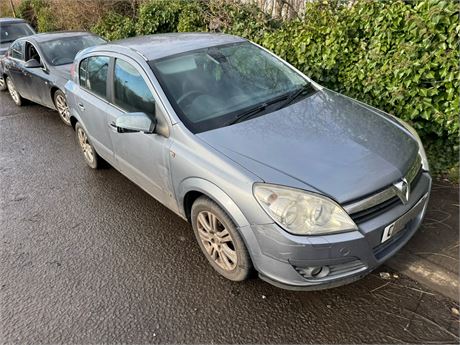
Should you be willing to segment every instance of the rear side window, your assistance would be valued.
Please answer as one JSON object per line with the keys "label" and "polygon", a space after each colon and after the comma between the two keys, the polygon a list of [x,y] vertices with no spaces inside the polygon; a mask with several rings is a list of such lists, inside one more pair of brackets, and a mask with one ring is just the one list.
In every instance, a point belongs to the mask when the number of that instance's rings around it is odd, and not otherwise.
{"label": "rear side window", "polygon": [[115,63],[114,78],[114,103],[119,107],[128,112],[143,112],[149,115],[153,115],[155,112],[155,105],[154,98],[141,74],[130,64],[118,58]]}
{"label": "rear side window", "polygon": [[24,60],[24,41],[18,41],[12,45],[10,49],[11,55],[13,58],[21,60]]}
{"label": "rear side window", "polygon": [[87,69],[88,59],[85,59],[81,61],[79,68],[79,82],[80,86],[86,87],[87,77]]}
{"label": "rear side window", "polygon": [[86,88],[95,94],[101,97],[106,98],[107,94],[107,77],[108,69],[110,58],[105,56],[94,56],[81,61],[79,68],[79,79],[80,85]]}

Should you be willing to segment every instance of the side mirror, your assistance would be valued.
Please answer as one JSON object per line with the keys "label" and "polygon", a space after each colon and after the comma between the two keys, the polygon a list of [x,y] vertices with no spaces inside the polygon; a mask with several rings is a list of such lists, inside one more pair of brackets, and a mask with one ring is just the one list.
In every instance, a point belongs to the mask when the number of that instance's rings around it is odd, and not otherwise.
{"label": "side mirror", "polygon": [[44,67],[42,63],[41,63],[35,59],[29,59],[24,65],[25,68],[39,68]]}
{"label": "side mirror", "polygon": [[133,113],[128,113],[117,118],[115,124],[119,133],[136,132],[153,133],[156,125],[156,121],[151,119],[148,115],[142,112],[137,112]]}

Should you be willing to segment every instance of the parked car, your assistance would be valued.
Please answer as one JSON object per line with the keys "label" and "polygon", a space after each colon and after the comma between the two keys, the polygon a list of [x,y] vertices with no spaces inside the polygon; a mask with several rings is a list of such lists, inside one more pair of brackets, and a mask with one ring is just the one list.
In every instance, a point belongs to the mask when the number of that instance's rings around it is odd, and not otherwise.
{"label": "parked car", "polygon": [[423,146],[415,130],[405,122],[374,108],[322,87],[270,52],[242,38],[219,34],[162,34],[128,39],[84,50],[77,55],[72,79],[66,85],[71,122],[86,163],[92,168],[99,168],[105,160],[166,206],[191,223],[200,248],[214,269],[228,279],[238,281],[246,279],[254,268],[264,280],[281,287],[293,289],[317,289],[336,286],[356,280],[373,270],[394,254],[410,239],[422,222],[431,189],[431,178]]}
{"label": "parked car", "polygon": [[10,47],[3,61],[4,69],[3,75],[12,98],[16,105],[21,106],[24,98],[58,111],[60,117],[65,124],[70,125],[68,107],[63,87],[70,77],[70,69],[75,56],[79,51],[88,47],[105,43],[106,41],[100,37],[86,32],[55,32],[53,33],[42,33],[17,39]]}
{"label": "parked car", "polygon": [[0,18],[0,91],[3,91],[7,89],[5,81],[3,77],[3,57],[12,42],[19,38],[35,34],[34,30],[26,21],[22,19],[12,18]]}

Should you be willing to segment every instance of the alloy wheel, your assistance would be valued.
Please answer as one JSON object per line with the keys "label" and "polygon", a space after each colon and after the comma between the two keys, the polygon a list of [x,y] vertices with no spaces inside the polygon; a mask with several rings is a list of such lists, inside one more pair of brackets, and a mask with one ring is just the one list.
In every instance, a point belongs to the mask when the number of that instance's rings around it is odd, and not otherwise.
{"label": "alloy wheel", "polygon": [[70,125],[70,113],[66,100],[64,96],[60,94],[58,94],[55,99],[56,105],[56,107],[60,116],[62,120],[65,124]]}
{"label": "alloy wheel", "polygon": [[14,85],[10,78],[7,78],[7,84],[10,95],[15,103],[18,104],[20,103],[20,97],[14,86]]}
{"label": "alloy wheel", "polygon": [[222,269],[228,271],[233,271],[237,265],[237,255],[235,246],[232,238],[229,232],[219,220],[216,215],[208,211],[201,211],[197,217],[197,227],[199,236],[205,248],[207,253],[214,262]]}
{"label": "alloy wheel", "polygon": [[77,128],[78,141],[86,160],[91,164],[94,162],[94,152],[92,147],[85,132],[82,128]]}

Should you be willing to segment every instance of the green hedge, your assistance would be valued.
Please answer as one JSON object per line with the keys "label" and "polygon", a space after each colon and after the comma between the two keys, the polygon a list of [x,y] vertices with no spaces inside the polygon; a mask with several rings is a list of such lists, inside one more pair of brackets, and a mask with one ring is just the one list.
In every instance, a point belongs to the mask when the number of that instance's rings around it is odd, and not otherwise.
{"label": "green hedge", "polygon": [[459,53],[457,47],[458,33],[460,29],[458,18],[458,7],[452,2],[431,0],[421,2],[415,6],[406,4],[400,1],[361,1],[351,8],[345,8],[339,11],[325,9],[322,5],[314,4],[307,7],[307,14],[315,13],[315,18],[307,18],[303,21],[291,25],[286,29],[290,39],[287,47],[279,44],[284,33],[277,32],[264,38],[263,44],[299,67],[307,74],[324,83],[329,87],[396,114],[405,120],[410,121],[423,136],[432,135],[449,138],[454,142],[458,136],[459,88],[458,69]]}
{"label": "green hedge", "polygon": [[53,13],[52,8],[50,4],[47,0],[22,0],[18,8],[19,17],[23,18],[30,22],[35,29],[39,32],[55,31],[61,29],[55,26],[55,19]]}
{"label": "green hedge", "polygon": [[[396,0],[359,0],[352,6],[344,5],[342,0],[322,0],[307,3],[304,17],[298,20],[281,22],[270,18],[255,6],[220,0],[151,0],[140,5],[129,16],[112,10],[93,26],[93,31],[111,40],[146,34],[180,31],[217,31],[243,36],[272,50],[318,82],[330,88],[375,106],[408,121],[417,129],[425,143],[434,172],[458,171],[459,133],[458,117],[460,96],[458,39],[460,34],[459,7],[457,1],[431,0],[410,1]],[[36,9],[39,30],[52,23],[51,12],[45,0],[22,0]]]}
{"label": "green hedge", "polygon": [[137,17],[135,21],[130,17],[111,11],[98,22],[91,30],[110,40],[119,39],[140,35],[173,32],[202,32],[213,31],[229,33],[248,38],[254,41],[260,41],[265,34],[281,26],[280,22],[273,20],[253,5],[243,5],[233,2],[227,2],[219,0],[196,0],[192,1],[182,0],[154,0],[143,3],[138,9]]}
{"label": "green hedge", "polygon": [[411,123],[418,131],[425,143],[435,173],[451,170],[458,176],[459,95],[459,64],[458,35],[460,31],[458,5],[454,1],[426,0],[416,3],[407,3],[400,1],[360,1],[350,8],[336,6],[330,2],[307,4],[306,15],[301,21],[287,23],[281,29],[266,35],[261,43],[300,69],[306,74],[326,86],[389,112]]}

